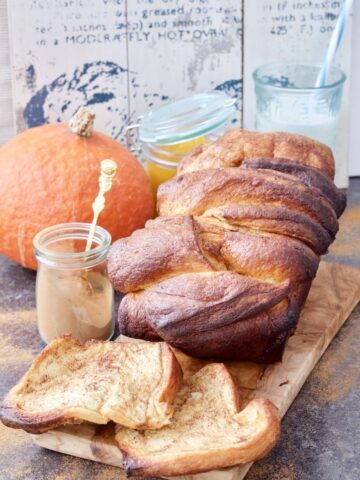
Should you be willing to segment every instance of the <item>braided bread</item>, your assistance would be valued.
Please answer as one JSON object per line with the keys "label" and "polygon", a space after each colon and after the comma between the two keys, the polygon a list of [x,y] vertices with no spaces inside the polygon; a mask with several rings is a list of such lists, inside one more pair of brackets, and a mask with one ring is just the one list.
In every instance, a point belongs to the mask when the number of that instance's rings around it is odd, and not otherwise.
{"label": "braided bread", "polygon": [[114,243],[109,252],[108,264],[109,274],[115,288],[126,294],[119,308],[120,331],[125,335],[154,341],[163,340],[192,356],[220,360],[247,360],[267,363],[280,360],[286,340],[295,330],[301,309],[317,271],[320,255],[326,253],[338,230],[338,219],[345,207],[347,197],[333,184],[334,162],[330,148],[305,137],[283,133],[254,133],[235,128],[215,142],[198,147],[183,159],[178,169],[179,175],[162,185],[158,192],[158,218],[148,221],[144,229]]}

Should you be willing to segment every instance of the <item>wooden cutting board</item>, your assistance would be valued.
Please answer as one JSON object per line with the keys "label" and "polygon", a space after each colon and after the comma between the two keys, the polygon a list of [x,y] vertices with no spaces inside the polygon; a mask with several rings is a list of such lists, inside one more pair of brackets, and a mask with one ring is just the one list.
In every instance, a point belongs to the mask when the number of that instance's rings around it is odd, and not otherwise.
{"label": "wooden cutting board", "polygon": [[[360,270],[348,266],[322,262],[301,315],[296,334],[289,339],[282,362],[265,367],[257,364],[242,362],[233,362],[227,364],[239,387],[242,396],[245,400],[251,397],[267,397],[278,407],[282,417],[286,413],[311,371],[355,306],[360,298]],[[62,427],[40,435],[33,436],[35,443],[43,447],[60,452],[116,466],[122,467],[121,454],[114,442],[114,425],[98,426],[85,424]],[[250,468],[251,464],[222,470],[188,476],[176,477],[183,480],[242,480]],[[190,376],[207,363],[193,359],[179,352],[177,356],[183,368],[185,376]],[[125,479],[125,473],[119,470],[119,476]]]}

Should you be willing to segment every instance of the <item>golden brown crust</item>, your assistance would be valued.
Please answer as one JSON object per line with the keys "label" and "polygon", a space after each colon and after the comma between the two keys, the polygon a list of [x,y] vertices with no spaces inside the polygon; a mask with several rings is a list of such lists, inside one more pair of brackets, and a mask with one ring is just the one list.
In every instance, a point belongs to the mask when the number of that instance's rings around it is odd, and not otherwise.
{"label": "golden brown crust", "polygon": [[163,360],[163,369],[165,377],[164,381],[165,387],[160,390],[160,395],[158,398],[161,403],[165,403],[167,406],[166,414],[172,417],[174,409],[174,400],[183,383],[183,373],[180,364],[171,348],[164,342],[160,342],[161,356]]}
{"label": "golden brown crust", "polygon": [[141,477],[148,477],[152,476],[161,477],[166,477],[186,475],[193,475],[216,470],[242,465],[259,460],[267,455],[275,447],[280,435],[280,429],[278,420],[276,418],[277,414],[277,410],[271,402],[261,399],[252,401],[254,402],[248,407],[262,409],[262,414],[266,419],[266,431],[261,439],[257,436],[256,438],[247,440],[246,444],[241,446],[227,449],[222,449],[220,445],[217,449],[210,450],[206,452],[180,452],[174,457],[170,458],[165,455],[161,459],[157,458],[152,458],[144,459],[128,453],[122,448],[123,459],[124,468],[128,476]]}
{"label": "golden brown crust", "polygon": [[322,225],[329,233],[333,239],[338,229],[337,217],[329,202],[322,197],[316,190],[306,185],[295,177],[275,171],[242,169],[243,168],[224,168],[222,169],[198,171],[178,176],[161,185],[158,191],[158,211],[161,216],[184,215],[206,215],[206,210],[228,204],[261,204],[265,203],[269,205],[286,207],[296,212],[305,214]]}
{"label": "golden brown crust", "polygon": [[[141,292],[131,293],[124,297],[120,305],[118,320],[121,334],[153,341],[163,339],[191,354],[205,358],[240,358],[245,353],[253,360],[266,361],[266,356],[262,357],[258,352],[262,349],[268,350],[267,339],[274,343],[279,332],[276,328],[275,335],[269,333],[269,316],[257,316],[261,311],[266,311],[290,294],[286,281],[291,280],[291,296],[300,303],[299,292],[315,276],[319,259],[313,251],[301,242],[278,235],[268,235],[252,232],[228,232],[222,234],[219,244],[219,253],[222,257],[222,261],[231,271],[203,272],[184,274],[164,280]],[[290,312],[287,301],[283,306],[287,317],[277,312],[281,321],[281,326],[291,332],[299,310],[293,307]],[[245,334],[245,329],[234,325],[246,318],[250,319],[245,328],[257,339],[252,339]],[[230,324],[234,326],[234,337],[230,329],[220,328]],[[225,350],[218,346],[219,338],[226,346]],[[163,254],[165,262],[167,252],[164,248]],[[235,339],[240,349],[236,349]],[[201,341],[206,345],[202,348]],[[208,330],[214,330],[214,335]]]}
{"label": "golden brown crust", "polygon": [[256,314],[260,311],[270,308],[285,298],[289,292],[289,281],[279,284],[264,282],[232,272],[225,272],[197,273],[184,274],[161,282],[146,291],[143,296],[142,303],[148,322],[162,338],[173,341],[177,338],[189,334],[196,334],[222,327]]}
{"label": "golden brown crust", "polygon": [[62,411],[55,411],[48,414],[30,415],[9,404],[8,399],[5,399],[1,407],[0,416],[2,423],[8,427],[18,429],[22,429],[33,434],[40,434],[66,424],[78,424],[83,422],[83,420],[76,419],[64,414]]}
{"label": "golden brown crust", "polygon": [[124,293],[146,288],[154,283],[178,274],[197,271],[211,271],[212,267],[208,260],[203,256],[197,242],[196,226],[191,216],[177,216],[169,218],[160,217],[147,222],[145,229],[139,230],[129,237],[117,241],[112,245],[108,257],[108,274],[115,288]]}
{"label": "golden brown crust", "polygon": [[283,300],[283,302],[270,309],[225,326],[202,333],[178,336],[174,339],[168,340],[173,346],[192,356],[204,359],[212,359],[216,361],[238,361],[245,360],[260,363],[272,363],[281,360],[283,346],[288,337],[294,332],[298,318],[299,310],[296,303]]}
{"label": "golden brown crust", "polygon": [[116,441],[124,456],[124,466],[128,474],[142,476],[169,476],[194,474],[206,471],[219,469],[241,464],[256,460],[267,454],[274,446],[280,434],[280,421],[278,411],[270,401],[262,399],[254,399],[243,409],[237,389],[229,373],[223,364],[212,364],[203,368],[190,378],[178,394],[176,402],[177,406],[172,424],[157,432],[136,433],[122,428],[117,428]]}
{"label": "golden brown crust", "polygon": [[[332,240],[328,232],[317,222],[304,213],[300,213],[283,206],[275,206],[267,204],[253,204],[228,204],[207,210],[205,216],[195,218],[203,227],[203,231],[206,232],[211,228],[212,219],[220,221],[223,228],[230,230],[236,230],[241,229],[246,230],[273,233],[297,239],[301,241],[311,248],[318,254],[325,254]],[[211,242],[211,246],[215,242]]]}
{"label": "golden brown crust", "polygon": [[[299,294],[299,303],[295,301],[284,300],[272,308],[255,314],[226,325],[196,333],[189,328],[188,332],[174,329],[164,329],[160,335],[170,344],[191,356],[204,359],[211,359],[219,361],[228,361],[232,360],[239,361],[244,359],[260,363],[271,363],[281,359],[283,345],[286,340],[294,331],[298,319],[299,309],[306,296],[302,295],[300,300],[300,295],[303,291],[307,294],[309,285],[304,283]],[[152,341],[147,332],[152,328],[149,320],[145,315],[138,321],[127,324],[123,316],[119,315],[119,324],[121,332],[135,338],[140,338]],[[131,329],[137,322],[137,329]],[[127,325],[127,331],[123,327]]]}
{"label": "golden brown crust", "polygon": [[303,165],[291,160],[284,158],[276,158],[272,159],[266,158],[253,158],[244,161],[242,164],[242,168],[260,169],[268,169],[282,172],[288,174],[293,175],[299,179],[305,184],[318,190],[331,204],[335,212],[338,217],[342,214],[346,206],[346,194],[337,188],[333,182],[324,174],[319,169],[311,167],[307,165]]}
{"label": "golden brown crust", "polygon": [[162,342],[158,344],[124,344],[91,340],[83,345],[70,336],[63,336],[52,341],[38,356],[20,381],[7,395],[0,411],[1,420],[6,425],[13,428],[21,428],[31,433],[41,433],[65,424],[79,423],[86,421],[103,424],[111,420],[133,428],[160,428],[169,422],[173,412],[173,400],[182,383],[182,374],[181,369],[171,349]]}
{"label": "golden brown crust", "polygon": [[[160,217],[151,232],[148,227],[130,239],[122,252],[126,259],[126,269],[119,270],[125,278],[127,272],[141,272],[129,289],[131,293],[122,301],[119,311],[120,330],[127,335],[152,340],[164,339],[190,355],[221,360],[249,360],[268,362],[279,360],[286,339],[293,332],[319,263],[319,255],[326,252],[338,229],[338,218],[347,204],[345,194],[336,188],[331,179],[334,168],[333,156],[327,147],[302,136],[281,133],[259,134],[235,128],[216,141],[196,148],[180,163],[179,175],[162,185],[158,191],[158,210]],[[259,283],[255,288],[261,297],[259,310],[249,308],[258,301],[249,294],[252,289],[237,290],[237,278],[232,271]],[[284,298],[277,298],[277,304],[266,303],[271,288],[280,288],[289,281],[289,290]],[[145,236],[147,242],[156,244],[156,262],[147,261],[146,254],[142,253]],[[206,295],[198,279],[205,277],[209,279]],[[234,295],[230,303],[228,295],[231,289],[225,278],[231,279]],[[171,225],[181,223],[181,235]],[[171,245],[166,239],[170,231],[173,236]],[[109,264],[118,263],[110,255]],[[236,302],[236,289],[242,301]],[[117,280],[121,275],[117,274],[114,284],[119,289]]]}
{"label": "golden brown crust", "polygon": [[260,232],[228,232],[225,234],[223,246],[221,250],[225,262],[230,269],[243,275],[267,281],[280,283],[285,281],[290,280],[292,284],[292,288],[296,289],[299,283],[314,278],[318,267],[319,259],[317,255],[308,247],[301,242],[297,240],[274,234],[264,234]]}
{"label": "golden brown crust", "polygon": [[120,304],[118,314],[119,333],[128,337],[129,337],[151,341],[161,341],[162,339],[153,327],[149,323],[143,306],[142,299],[144,295],[144,291],[141,292],[129,293],[123,297]]}
{"label": "golden brown crust", "polygon": [[214,142],[200,147],[183,158],[178,168],[178,174],[201,170],[217,168],[236,167],[240,166],[243,161],[251,158],[262,157],[272,158],[277,157],[290,159],[298,163],[311,166],[320,170],[332,180],[335,172],[333,155],[330,148],[321,143],[301,135],[290,134],[285,132],[272,132],[266,133],[252,132],[237,128],[231,130]]}

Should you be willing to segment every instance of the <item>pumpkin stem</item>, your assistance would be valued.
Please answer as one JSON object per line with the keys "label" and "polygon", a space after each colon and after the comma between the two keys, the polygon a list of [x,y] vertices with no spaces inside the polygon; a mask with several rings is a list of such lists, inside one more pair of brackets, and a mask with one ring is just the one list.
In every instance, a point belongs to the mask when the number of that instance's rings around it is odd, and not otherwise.
{"label": "pumpkin stem", "polygon": [[95,118],[95,114],[90,108],[86,107],[81,107],[74,115],[69,122],[69,127],[70,131],[78,135],[87,137],[91,136],[93,130],[93,126]]}

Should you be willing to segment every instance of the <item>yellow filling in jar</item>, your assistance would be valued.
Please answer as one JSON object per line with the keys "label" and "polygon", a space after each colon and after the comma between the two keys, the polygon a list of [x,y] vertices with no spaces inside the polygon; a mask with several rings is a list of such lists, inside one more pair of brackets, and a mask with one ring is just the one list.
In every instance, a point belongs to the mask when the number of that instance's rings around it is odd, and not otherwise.
{"label": "yellow filling in jar", "polygon": [[[175,144],[162,146],[155,150],[151,150],[151,154],[160,161],[159,163],[149,158],[146,159],[146,167],[150,178],[151,186],[155,195],[159,186],[159,185],[170,179],[176,175],[177,167],[181,159],[194,148],[197,146],[208,142],[206,137],[201,136],[185,142]],[[170,164],[165,166],[161,161],[168,163]]]}

